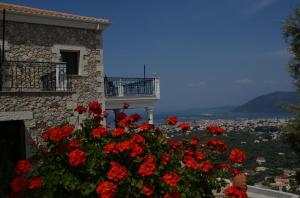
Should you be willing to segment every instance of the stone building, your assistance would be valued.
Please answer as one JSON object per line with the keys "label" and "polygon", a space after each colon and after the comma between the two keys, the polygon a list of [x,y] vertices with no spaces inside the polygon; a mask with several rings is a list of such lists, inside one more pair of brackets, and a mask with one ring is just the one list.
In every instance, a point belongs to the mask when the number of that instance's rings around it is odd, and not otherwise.
{"label": "stone building", "polygon": [[159,78],[121,78],[105,77],[103,63],[103,31],[111,24],[109,20],[39,9],[4,3],[0,3],[0,64],[0,157],[14,158],[10,161],[28,157],[30,150],[30,136],[35,136],[45,129],[58,124],[65,120],[74,123],[77,118],[73,111],[77,105],[83,105],[96,100],[101,101],[103,108],[117,112],[122,108],[124,102],[128,102],[131,108],[145,108],[148,113],[149,123],[153,122],[153,103],[159,99]]}

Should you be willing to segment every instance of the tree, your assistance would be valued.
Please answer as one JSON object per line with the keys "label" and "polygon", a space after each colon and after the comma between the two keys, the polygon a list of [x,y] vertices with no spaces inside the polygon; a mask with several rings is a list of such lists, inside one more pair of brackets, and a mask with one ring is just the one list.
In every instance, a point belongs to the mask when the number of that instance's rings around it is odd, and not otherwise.
{"label": "tree", "polygon": [[[293,57],[288,66],[289,71],[293,79],[296,90],[300,93],[300,6],[294,9],[293,14],[283,21],[283,34],[285,39],[289,46],[289,50]],[[293,119],[291,119],[286,129],[287,136],[293,148],[300,154],[300,104],[296,104],[291,106],[290,110],[294,113]]]}

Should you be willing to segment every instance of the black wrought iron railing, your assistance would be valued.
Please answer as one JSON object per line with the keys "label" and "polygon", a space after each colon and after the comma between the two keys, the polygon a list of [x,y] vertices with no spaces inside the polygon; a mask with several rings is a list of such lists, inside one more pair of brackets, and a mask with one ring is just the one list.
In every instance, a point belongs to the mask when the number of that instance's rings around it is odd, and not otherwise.
{"label": "black wrought iron railing", "polygon": [[129,96],[154,96],[155,94],[155,78],[133,78],[105,77],[105,95],[109,97],[114,96],[124,97]]}
{"label": "black wrought iron railing", "polygon": [[66,73],[66,63],[42,62],[18,61],[4,61],[0,69],[0,79],[1,91],[71,91],[71,83]]}

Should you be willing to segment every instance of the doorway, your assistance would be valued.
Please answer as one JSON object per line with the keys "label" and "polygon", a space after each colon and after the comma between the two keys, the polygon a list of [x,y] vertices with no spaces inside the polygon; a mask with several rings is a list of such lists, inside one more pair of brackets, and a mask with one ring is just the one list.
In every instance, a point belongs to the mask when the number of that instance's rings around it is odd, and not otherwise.
{"label": "doorway", "polygon": [[9,192],[10,192],[10,188],[9,184],[14,176],[14,172],[16,164],[20,159],[26,159],[26,155],[25,134],[25,126],[23,121],[5,121],[0,123],[0,198]]}

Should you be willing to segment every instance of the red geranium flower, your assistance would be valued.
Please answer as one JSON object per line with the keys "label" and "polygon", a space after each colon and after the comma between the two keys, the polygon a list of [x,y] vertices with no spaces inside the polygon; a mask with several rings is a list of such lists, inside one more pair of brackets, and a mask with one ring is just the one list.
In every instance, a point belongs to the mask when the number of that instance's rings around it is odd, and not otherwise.
{"label": "red geranium flower", "polygon": [[140,143],[141,144],[145,143],[145,139],[142,135],[138,134],[134,134],[131,140],[132,140],[132,142],[136,143]]}
{"label": "red geranium flower", "polygon": [[63,127],[57,128],[50,128],[49,131],[49,136],[50,140],[57,142],[59,142],[63,140],[65,138],[72,134],[72,133],[74,129],[74,127],[70,125],[64,125]]}
{"label": "red geranium flower", "polygon": [[224,129],[220,127],[216,126],[208,126],[207,128],[210,132],[212,135],[222,135],[224,133]]}
{"label": "red geranium flower", "polygon": [[208,172],[212,170],[214,166],[213,165],[212,163],[208,161],[203,161],[205,162],[201,162],[200,165],[199,163],[200,169],[201,167],[204,172]]}
{"label": "red geranium flower", "polygon": [[173,172],[167,172],[163,177],[163,181],[167,184],[173,187],[175,187],[177,184],[181,179],[179,175]]}
{"label": "red geranium flower", "polygon": [[109,112],[107,111],[103,111],[102,114],[103,117],[107,117],[109,114]]}
{"label": "red geranium flower", "polygon": [[99,139],[104,136],[108,135],[108,131],[106,127],[102,126],[99,126],[99,127],[92,130],[91,134],[93,138],[98,139]]}
{"label": "red geranium flower", "polygon": [[205,160],[206,158],[205,154],[199,151],[198,150],[195,154],[197,160]]}
{"label": "red geranium flower", "polygon": [[191,156],[187,155],[183,157],[183,160],[182,160],[185,165],[185,167],[191,169],[195,169],[199,168],[199,165],[196,160],[193,156]]}
{"label": "red geranium flower", "polygon": [[179,127],[184,131],[190,131],[190,124],[185,122],[181,123],[177,126]]}
{"label": "red geranium flower", "polygon": [[69,150],[73,150],[79,148],[82,143],[82,140],[76,139],[72,139],[68,144],[67,149]]}
{"label": "red geranium flower", "polygon": [[119,152],[123,152],[124,151],[129,150],[133,147],[131,146],[132,144],[131,140],[126,140],[122,142],[116,144],[116,147]]}
{"label": "red geranium flower", "polygon": [[11,184],[11,189],[12,187],[13,192],[24,192],[26,189],[26,183],[27,185],[26,178],[24,176],[21,176],[14,178]]}
{"label": "red geranium flower", "polygon": [[189,143],[194,146],[196,146],[198,144],[198,140],[194,138],[192,139],[191,139]]}
{"label": "red geranium flower", "polygon": [[135,157],[140,155],[143,154],[144,150],[144,148],[140,145],[136,143],[132,143],[134,144],[131,144],[131,154],[130,152],[131,157]]}
{"label": "red geranium flower", "polygon": [[104,147],[104,153],[107,154],[111,153],[116,154],[119,152],[119,151],[116,144],[114,143],[108,143],[110,144],[106,144]]}
{"label": "red geranium flower", "polygon": [[177,118],[174,116],[169,116],[165,119],[167,120],[169,125],[176,125],[177,121]]}
{"label": "red geranium flower", "polygon": [[121,128],[116,128],[112,130],[112,135],[114,136],[118,136],[122,135],[126,133],[125,129]]}
{"label": "red geranium flower", "polygon": [[164,153],[162,156],[162,163],[165,167],[170,159],[170,155],[168,153]]}
{"label": "red geranium flower", "polygon": [[136,113],[134,115],[133,113],[130,117],[133,122],[137,122],[142,118],[141,115],[140,115]]}
{"label": "red geranium flower", "polygon": [[77,167],[84,163],[85,163],[86,159],[86,157],[87,157],[85,152],[79,149],[77,149],[73,151],[68,154],[68,158],[69,164],[73,167]]}
{"label": "red geranium flower", "polygon": [[248,197],[246,192],[237,188],[233,186],[231,186],[229,187],[224,190],[224,194],[228,196],[226,197],[235,198],[246,198]]}
{"label": "red geranium flower", "polygon": [[155,163],[155,159],[152,155],[148,155],[147,157],[146,155],[145,161],[140,165],[139,170],[139,174],[142,176],[149,176],[153,174],[156,170],[157,168]]}
{"label": "red geranium flower", "polygon": [[170,140],[169,143],[172,149],[176,149],[180,147],[181,145],[180,141],[174,141]]}
{"label": "red geranium flower", "polygon": [[31,190],[32,190],[39,187],[44,184],[44,180],[43,179],[38,177],[35,177],[29,180],[28,188]]}
{"label": "red geranium flower", "polygon": [[16,174],[24,174],[29,172],[32,171],[32,165],[29,161],[25,160],[22,160],[18,161],[18,162],[16,166]]}
{"label": "red geranium flower", "polygon": [[117,191],[117,187],[114,183],[106,181],[101,181],[96,188],[96,191],[99,198],[111,198],[115,197],[116,191]]}
{"label": "red geranium flower", "polygon": [[227,146],[226,145],[223,141],[219,140],[212,139],[206,143],[206,145],[208,148],[209,149],[213,151],[225,152],[227,150]]}
{"label": "red geranium flower", "polygon": [[102,109],[101,105],[98,101],[94,101],[94,102],[89,103],[88,108],[88,110],[91,114],[92,113],[96,115],[100,115],[102,111]]}
{"label": "red geranium flower", "polygon": [[154,191],[153,187],[152,187],[148,185],[143,185],[142,187],[143,193],[147,196],[152,196],[154,193]]}
{"label": "red geranium flower", "polygon": [[116,116],[116,120],[121,120],[127,117],[127,115],[123,112],[119,112],[121,113],[117,113]]}
{"label": "red geranium flower", "polygon": [[140,124],[142,125],[138,126],[138,130],[139,129],[144,132],[149,131],[149,130],[154,128],[154,125],[153,124],[143,123],[145,124]]}
{"label": "red geranium flower", "polygon": [[244,152],[240,150],[235,148],[235,149],[232,150],[229,156],[229,160],[233,163],[237,163],[240,164],[244,163],[246,156]]}
{"label": "red geranium flower", "polygon": [[83,106],[78,106],[73,110],[79,113],[79,114],[83,114],[81,113],[86,112],[87,108]]}
{"label": "red geranium flower", "polygon": [[111,168],[108,172],[107,175],[108,179],[112,180],[113,181],[118,181],[123,179],[128,176],[128,172],[126,168],[127,167],[121,166],[121,165],[117,163],[112,161],[110,164],[111,164]]}

